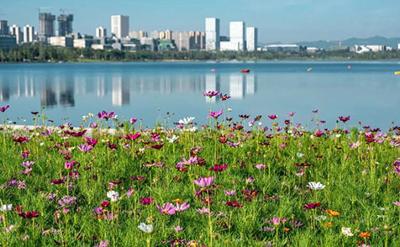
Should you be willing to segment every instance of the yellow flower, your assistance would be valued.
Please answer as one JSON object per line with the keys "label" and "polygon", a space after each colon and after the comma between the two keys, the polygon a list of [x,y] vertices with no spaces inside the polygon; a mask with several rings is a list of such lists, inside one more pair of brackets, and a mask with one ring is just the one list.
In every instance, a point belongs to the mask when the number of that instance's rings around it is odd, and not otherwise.
{"label": "yellow flower", "polygon": [[340,212],[339,212],[332,210],[328,209],[327,211],[326,209],[326,212],[329,216],[334,217],[340,216]]}
{"label": "yellow flower", "polygon": [[327,228],[331,228],[333,225],[333,223],[331,222],[326,222],[322,225]]}
{"label": "yellow flower", "polygon": [[183,200],[178,198],[172,201],[175,202],[177,204],[182,204],[183,202]]}

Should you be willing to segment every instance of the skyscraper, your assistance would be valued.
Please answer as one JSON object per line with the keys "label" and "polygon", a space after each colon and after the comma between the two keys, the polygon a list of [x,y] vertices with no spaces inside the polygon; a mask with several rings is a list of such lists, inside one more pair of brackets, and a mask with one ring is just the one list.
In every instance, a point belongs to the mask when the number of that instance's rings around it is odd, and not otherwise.
{"label": "skyscraper", "polygon": [[100,26],[101,27],[96,28],[96,38],[101,39],[105,38],[107,35],[107,31],[104,27]]}
{"label": "skyscraper", "polygon": [[73,16],[72,14],[66,15],[67,14],[63,14],[57,17],[58,24],[58,36],[65,36],[71,34],[73,31]]}
{"label": "skyscraper", "polygon": [[245,30],[245,23],[242,21],[233,21],[235,22],[230,22],[230,40],[231,46],[235,49],[233,50],[241,51],[245,50],[246,46],[245,45],[245,35],[246,37]]}
{"label": "skyscraper", "polygon": [[205,26],[206,46],[206,50],[210,51],[215,50],[219,50],[220,48],[220,20],[217,18],[206,18],[205,21]]}
{"label": "skyscraper", "polygon": [[40,41],[47,41],[47,39],[48,37],[55,36],[54,21],[55,23],[55,15],[53,15],[50,13],[39,13],[39,37]]}
{"label": "skyscraper", "polygon": [[12,25],[10,29],[10,31],[11,35],[15,37],[16,39],[16,44],[20,44],[22,41],[22,37],[23,39],[20,27],[16,25]]}
{"label": "skyscraper", "polygon": [[26,43],[32,43],[34,40],[34,27],[30,26],[31,25],[26,25],[25,27],[24,25],[23,32],[23,42]]}
{"label": "skyscraper", "polygon": [[6,20],[0,20],[0,35],[9,35],[9,30],[8,21]]}
{"label": "skyscraper", "polygon": [[258,32],[257,28],[253,27],[247,27],[246,32],[246,41],[247,51],[255,51],[257,50],[258,36]]}
{"label": "skyscraper", "polygon": [[123,38],[127,37],[129,34],[129,16],[118,15],[114,15],[112,16],[111,17],[111,33],[120,39]]}

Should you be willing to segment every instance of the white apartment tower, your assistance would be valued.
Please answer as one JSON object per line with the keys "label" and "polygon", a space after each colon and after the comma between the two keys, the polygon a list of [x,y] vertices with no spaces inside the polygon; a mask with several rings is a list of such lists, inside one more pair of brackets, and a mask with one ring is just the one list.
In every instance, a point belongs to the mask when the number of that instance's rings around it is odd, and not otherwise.
{"label": "white apartment tower", "polygon": [[241,51],[245,50],[246,47],[245,42],[246,35],[245,24],[243,21],[233,21],[235,22],[230,22],[230,41],[232,49],[237,51]]}
{"label": "white apartment tower", "polygon": [[16,40],[16,44],[20,44],[22,41],[22,34],[19,26],[15,25],[12,25],[10,28],[10,32],[12,36],[15,36]]}
{"label": "white apartment tower", "polygon": [[120,39],[123,38],[127,37],[129,34],[129,16],[118,15],[114,15],[112,16],[111,17],[111,33]]}
{"label": "white apartment tower", "polygon": [[23,42],[26,43],[32,43],[34,40],[34,27],[29,25],[25,25],[27,26],[24,26],[23,31]]}
{"label": "white apartment tower", "polygon": [[215,50],[219,50],[220,48],[220,20],[217,18],[206,18],[205,21],[205,32],[206,46],[206,50],[210,51]]}
{"label": "white apartment tower", "polygon": [[253,27],[247,27],[246,30],[246,41],[247,51],[248,51],[252,52],[257,50],[258,36],[258,32],[257,28]]}
{"label": "white apartment tower", "polygon": [[101,27],[96,28],[96,38],[101,39],[105,38],[107,35],[107,31],[104,27],[100,26]]}

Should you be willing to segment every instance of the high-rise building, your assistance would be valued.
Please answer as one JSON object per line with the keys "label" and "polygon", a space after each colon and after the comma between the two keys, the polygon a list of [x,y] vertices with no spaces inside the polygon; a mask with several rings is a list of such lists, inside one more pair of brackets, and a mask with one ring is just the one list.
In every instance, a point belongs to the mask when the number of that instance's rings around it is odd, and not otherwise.
{"label": "high-rise building", "polygon": [[217,18],[206,18],[205,21],[205,32],[206,46],[206,50],[212,51],[213,50],[219,50],[220,48],[220,20]]}
{"label": "high-rise building", "polygon": [[23,32],[23,42],[26,43],[31,43],[33,42],[35,38],[34,37],[34,27],[30,26],[31,25],[26,25],[25,27],[24,25]]}
{"label": "high-rise building", "polygon": [[107,38],[107,31],[104,27],[100,26],[101,27],[96,28],[96,38],[101,39],[105,38],[106,36]]}
{"label": "high-rise building", "polygon": [[47,41],[47,39],[48,37],[55,36],[54,21],[55,23],[55,15],[53,15],[50,13],[39,13],[39,37],[40,41]]}
{"label": "high-rise building", "polygon": [[6,20],[0,20],[0,35],[9,35],[9,30],[8,21]]}
{"label": "high-rise building", "polygon": [[247,27],[246,30],[246,41],[247,51],[251,51],[249,52],[255,51],[257,50],[258,36],[258,32],[257,28],[253,27]]}
{"label": "high-rise building", "polygon": [[10,29],[10,31],[11,35],[15,37],[16,41],[16,44],[20,44],[23,40],[23,39],[20,27],[16,25],[12,25]]}
{"label": "high-rise building", "polygon": [[242,51],[245,50],[246,46],[245,45],[245,38],[246,36],[245,31],[246,33],[245,27],[245,23],[242,21],[233,21],[235,22],[230,22],[230,40],[231,46],[234,50],[238,51]]}
{"label": "high-rise building", "polygon": [[112,16],[111,17],[111,33],[120,39],[123,38],[127,37],[129,34],[129,16],[118,15],[114,15]]}
{"label": "high-rise building", "polygon": [[65,15],[67,14],[63,14],[57,17],[58,24],[58,36],[65,36],[70,34],[73,33],[73,15],[71,14]]}

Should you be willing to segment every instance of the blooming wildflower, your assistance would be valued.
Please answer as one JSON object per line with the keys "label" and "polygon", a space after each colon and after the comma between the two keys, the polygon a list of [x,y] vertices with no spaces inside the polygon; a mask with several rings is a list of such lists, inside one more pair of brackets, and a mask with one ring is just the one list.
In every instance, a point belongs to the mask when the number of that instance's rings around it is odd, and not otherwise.
{"label": "blooming wildflower", "polygon": [[184,118],[179,120],[178,123],[182,125],[188,125],[192,124],[195,119],[195,117],[186,117]]}
{"label": "blooming wildflower", "polygon": [[143,205],[150,205],[154,200],[153,198],[149,197],[145,197],[140,199],[140,203]]}
{"label": "blooming wildflower", "polygon": [[400,201],[396,201],[392,203],[396,206],[399,207],[400,207]]}
{"label": "blooming wildflower", "polygon": [[400,159],[396,160],[393,164],[395,173],[400,176]]}
{"label": "blooming wildflower", "polygon": [[225,190],[224,193],[226,196],[232,196],[236,195],[236,191],[234,190]]}
{"label": "blooming wildflower", "polygon": [[243,207],[244,206],[237,201],[235,200],[233,201],[228,201],[227,200],[226,205],[230,207],[239,208]]}
{"label": "blooming wildflower", "polygon": [[10,105],[4,105],[6,106],[1,106],[0,108],[0,112],[4,113],[6,111],[10,108]]}
{"label": "blooming wildflower", "polygon": [[340,116],[339,119],[341,122],[345,123],[350,120],[350,116]]}
{"label": "blooming wildflower", "polygon": [[365,239],[370,238],[371,234],[370,232],[361,232],[359,235],[360,238],[364,238]]}
{"label": "blooming wildflower", "polygon": [[153,231],[153,225],[151,224],[147,224],[142,222],[142,223],[139,224],[138,228],[145,233],[152,233]]}
{"label": "blooming wildflower", "polygon": [[114,202],[118,201],[119,197],[119,193],[115,191],[108,191],[107,193],[107,197],[113,202]]}
{"label": "blooming wildflower", "polygon": [[26,211],[24,212],[22,208],[22,206],[17,206],[16,208],[16,212],[17,212],[19,216],[25,219],[30,219],[39,217],[39,212],[35,211]]}
{"label": "blooming wildflower", "polygon": [[346,236],[349,237],[354,236],[354,235],[351,230],[351,228],[347,227],[342,227],[341,229],[341,233]]}
{"label": "blooming wildflower", "polygon": [[90,152],[93,148],[93,146],[86,144],[82,144],[78,146],[78,149],[82,152]]}
{"label": "blooming wildflower", "polygon": [[76,164],[77,164],[79,163],[73,160],[71,161],[69,161],[65,162],[65,169],[70,170],[72,170]]}
{"label": "blooming wildflower", "polygon": [[350,146],[351,149],[356,149],[361,146],[361,142],[359,141],[353,143],[351,143]]}
{"label": "blooming wildflower", "polygon": [[127,197],[129,198],[130,197],[134,194],[135,190],[133,188],[129,188],[126,193]]}
{"label": "blooming wildflower", "polygon": [[183,227],[182,227],[178,225],[174,228],[175,232],[179,233],[177,232],[179,232],[183,231]]}
{"label": "blooming wildflower", "polygon": [[299,158],[303,158],[304,157],[304,153],[301,153],[299,152],[295,155]]}
{"label": "blooming wildflower", "polygon": [[295,114],[295,112],[289,112],[288,116],[289,115],[291,117],[293,117]]}
{"label": "blooming wildflower", "polygon": [[324,132],[318,129],[318,130],[315,131],[314,134],[315,137],[320,137],[324,135]]}
{"label": "blooming wildflower", "polygon": [[171,136],[173,137],[167,137],[167,141],[170,143],[174,143],[175,142],[179,139],[179,137],[175,135]]}
{"label": "blooming wildflower", "polygon": [[222,101],[225,101],[231,98],[232,97],[226,94],[222,94],[221,92],[220,97]]}
{"label": "blooming wildflower", "polygon": [[203,215],[204,214],[210,214],[211,212],[209,208],[205,207],[201,208],[200,208],[196,210],[198,213]]}
{"label": "blooming wildflower", "polygon": [[307,186],[309,189],[314,190],[321,190],[325,188],[325,185],[321,184],[323,183],[317,182],[309,182]]}
{"label": "blooming wildflower", "polygon": [[188,202],[183,202],[185,203],[176,203],[175,208],[176,212],[182,212],[188,209],[189,209],[190,205]]}
{"label": "blooming wildflower", "polygon": [[272,115],[268,115],[268,119],[269,118],[272,120],[274,120],[278,118],[279,117],[275,114],[270,114]]}
{"label": "blooming wildflower", "polygon": [[330,209],[327,209],[326,212],[329,216],[334,217],[340,216],[340,212],[335,211]]}
{"label": "blooming wildflower", "polygon": [[157,207],[161,214],[170,215],[172,215],[176,214],[176,209],[172,203],[165,203],[165,204],[161,206],[157,205]]}
{"label": "blooming wildflower", "polygon": [[214,166],[209,169],[209,170],[217,172],[221,172],[226,170],[228,166],[227,164],[220,164],[222,165],[215,164]]}
{"label": "blooming wildflower", "polygon": [[131,117],[133,118],[130,118],[129,122],[133,125],[137,122],[137,118]]}
{"label": "blooming wildflower", "polygon": [[21,155],[23,159],[27,159],[29,157],[30,153],[28,150],[24,150],[21,154]]}
{"label": "blooming wildflower", "polygon": [[214,181],[214,177],[202,177],[198,179],[193,182],[200,187],[207,187],[212,185]]}
{"label": "blooming wildflower", "polygon": [[305,204],[303,208],[306,210],[314,209],[320,206],[322,204],[319,202],[312,202],[314,203],[309,203]]}
{"label": "blooming wildflower", "polygon": [[96,139],[89,137],[85,137],[85,140],[87,144],[92,146],[95,147],[97,145],[98,141]]}
{"label": "blooming wildflower", "polygon": [[107,120],[116,118],[116,116],[114,112],[110,112],[102,111],[103,112],[99,112],[97,115],[99,119],[103,119]]}
{"label": "blooming wildflower", "polygon": [[271,223],[275,226],[277,226],[281,224],[284,224],[287,220],[286,218],[274,217],[271,219]]}
{"label": "blooming wildflower", "polygon": [[108,247],[109,245],[109,241],[105,240],[103,240],[99,242],[100,243],[95,246],[97,247]]}
{"label": "blooming wildflower", "polygon": [[258,164],[254,166],[259,170],[263,170],[267,167],[266,166],[265,164]]}
{"label": "blooming wildflower", "polygon": [[0,208],[1,213],[2,212],[11,211],[12,209],[12,204],[4,204],[6,205],[1,205]]}
{"label": "blooming wildflower", "polygon": [[221,111],[210,112],[209,116],[212,118],[216,119],[220,117],[223,113],[223,110],[219,110]]}
{"label": "blooming wildflower", "polygon": [[71,206],[75,204],[77,199],[75,198],[77,197],[71,196],[65,196],[61,198],[58,202],[58,204],[62,207],[66,207]]}
{"label": "blooming wildflower", "polygon": [[137,139],[142,135],[140,134],[142,133],[138,132],[134,134],[130,134],[132,133],[126,135],[125,138],[125,139],[133,141]]}
{"label": "blooming wildflower", "polygon": [[214,97],[219,95],[219,92],[217,91],[206,91],[208,92],[204,92],[203,95],[210,98]]}
{"label": "blooming wildflower", "polygon": [[246,179],[246,183],[253,183],[255,180],[255,178],[251,176],[247,178]]}

